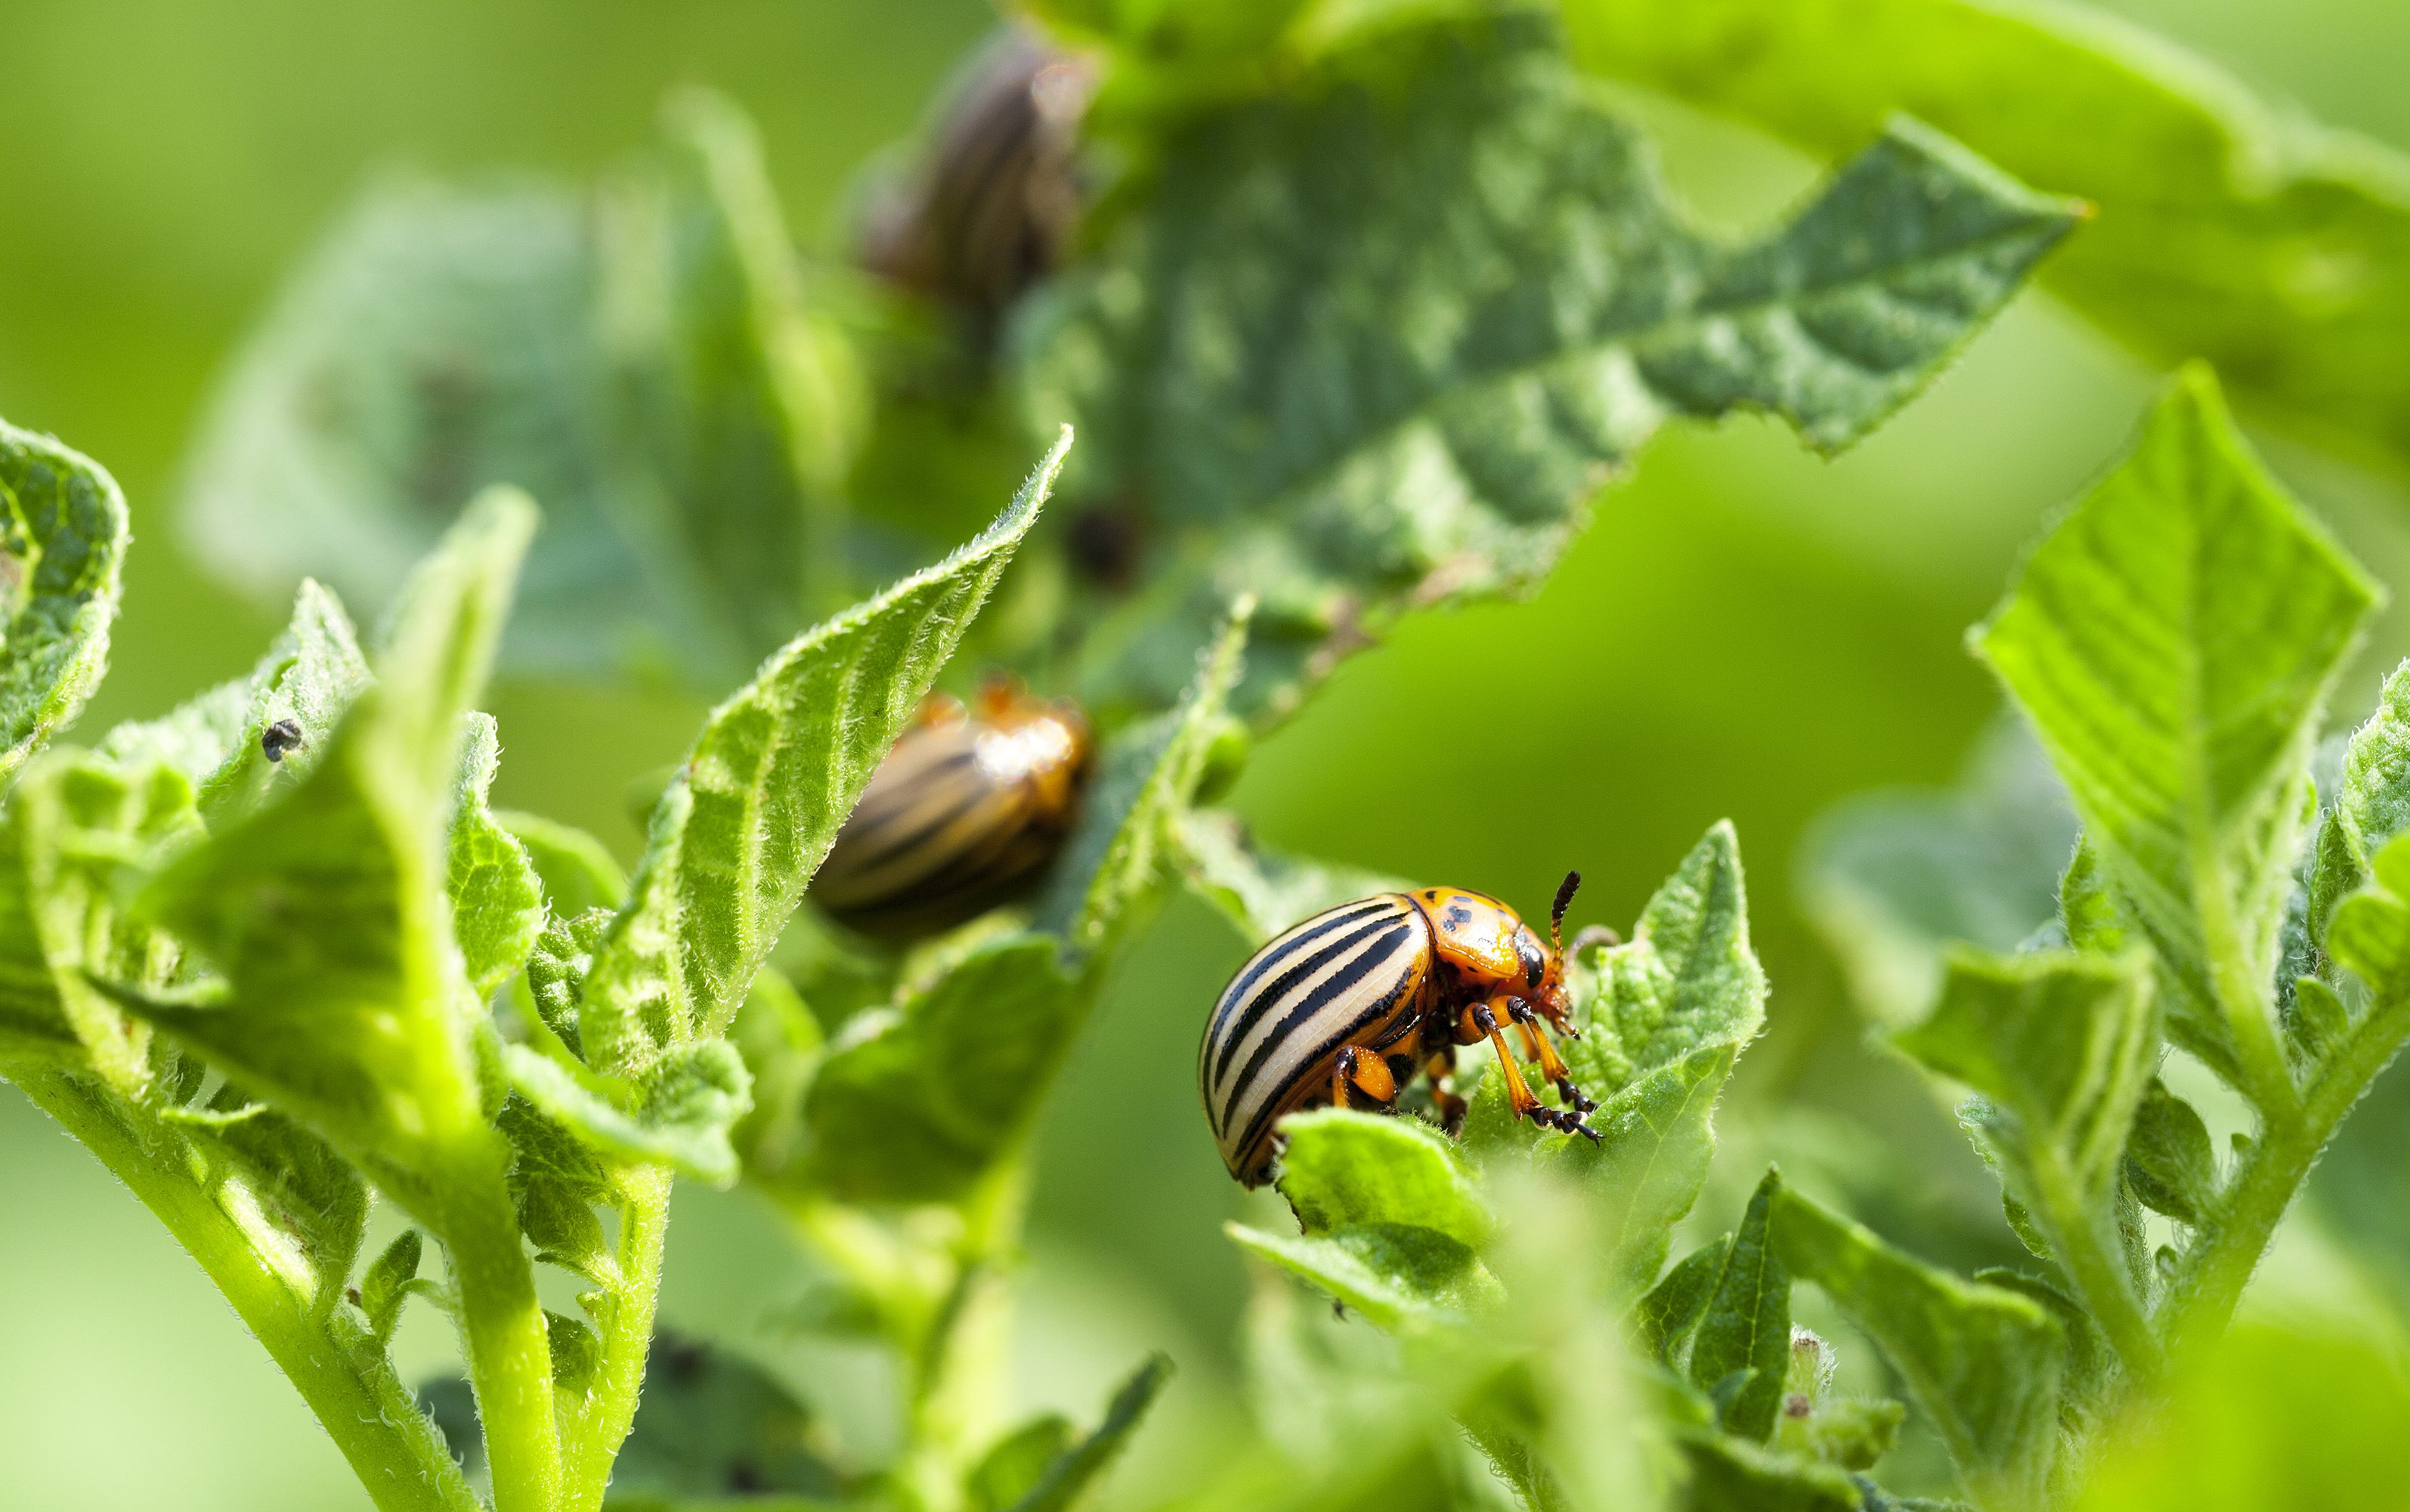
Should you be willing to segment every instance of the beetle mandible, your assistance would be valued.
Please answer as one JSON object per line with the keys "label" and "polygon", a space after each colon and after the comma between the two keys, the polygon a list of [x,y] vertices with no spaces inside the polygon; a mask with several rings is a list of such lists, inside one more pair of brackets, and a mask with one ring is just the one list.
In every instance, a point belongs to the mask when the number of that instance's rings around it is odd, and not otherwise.
{"label": "beetle mandible", "polygon": [[[1598,1106],[1575,1085],[1549,1031],[1576,1039],[1564,985],[1562,920],[1581,879],[1572,871],[1556,893],[1545,942],[1503,902],[1450,886],[1376,894],[1314,914],[1265,945],[1240,969],[1216,1001],[1199,1049],[1198,1081],[1208,1120],[1230,1173],[1249,1187],[1267,1180],[1276,1150],[1273,1129],[1283,1116],[1303,1108],[1361,1100],[1386,1109],[1417,1074],[1429,1074],[1444,1121],[1454,1131],[1466,1105],[1444,1087],[1458,1047],[1488,1043],[1497,1054],[1514,1113],[1544,1127],[1600,1139],[1585,1119]],[[1508,1044],[1509,1030],[1561,1095],[1563,1110],[1549,1109],[1532,1093]]]}

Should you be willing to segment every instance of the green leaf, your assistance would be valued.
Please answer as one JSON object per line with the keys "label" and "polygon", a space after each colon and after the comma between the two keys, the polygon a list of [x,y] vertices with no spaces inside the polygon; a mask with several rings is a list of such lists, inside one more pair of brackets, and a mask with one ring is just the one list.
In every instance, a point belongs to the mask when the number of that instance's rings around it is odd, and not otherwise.
{"label": "green leaf", "polygon": [[[255,806],[276,779],[291,784],[315,765],[329,735],[370,677],[351,621],[335,596],[313,581],[303,580],[287,626],[246,678],[233,679],[203,693],[159,720],[115,726],[100,744],[100,754],[127,765],[156,759],[175,767],[196,787],[204,816],[216,825]],[[302,743],[271,763],[261,747],[268,726],[286,720],[301,732]]]}
{"label": "green leaf", "polygon": [[1899,1373],[1916,1404],[1932,1419],[1970,1490],[1986,1507],[2019,1508],[2040,1505],[2055,1457],[2057,1400],[2066,1342],[2060,1324],[2040,1304],[2003,1288],[1966,1281],[1913,1259],[1793,1190],[1778,1197],[1772,1223],[1777,1252],[1795,1278],[1814,1282]]}
{"label": "green leaf", "polygon": [[2214,1146],[2199,1112],[2154,1076],[2138,1104],[2125,1155],[2125,1176],[2140,1200],[2156,1211],[2187,1224],[2200,1227],[2213,1211],[2219,1188]]}
{"label": "green leaf", "polygon": [[1476,1251],[1488,1239],[1493,1221],[1450,1141],[1419,1120],[1332,1108],[1291,1114],[1279,1127],[1286,1140],[1278,1184],[1309,1235],[1365,1224],[1414,1225],[1446,1234]]}
{"label": "green leaf", "polygon": [[381,1346],[390,1340],[411,1284],[416,1280],[423,1258],[423,1236],[418,1228],[405,1228],[370,1264],[359,1287],[359,1304],[370,1320],[372,1334]]}
{"label": "green leaf", "polygon": [[2312,939],[2323,941],[2334,908],[2366,882],[2372,857],[2395,836],[2410,828],[2410,662],[2404,662],[2386,680],[2375,709],[2349,740],[2334,803],[2324,815],[2313,849],[2307,899],[2307,922]]}
{"label": "green leaf", "polygon": [[2147,961],[2139,955],[2108,958],[2053,950],[2002,958],[1962,946],[1949,952],[1939,1004],[1924,1022],[1895,1036],[1895,1043],[1924,1065],[1982,1094],[1999,1114],[1986,1123],[2010,1167],[2011,1193],[2031,1209],[2045,1205],[2038,1187],[2070,1181],[2086,1210],[2105,1212],[2138,1108],[2160,1055]]}
{"label": "green leaf", "polygon": [[604,1286],[621,1280],[617,1261],[595,1208],[617,1197],[603,1149],[546,1115],[523,1095],[507,1098],[496,1122],[513,1150],[508,1180],[520,1228],[534,1244],[539,1260],[559,1266]]}
{"label": "green leaf", "polygon": [[1116,1390],[1096,1430],[1058,1454],[1026,1493],[1011,1505],[1012,1512],[1071,1512],[1120,1454],[1141,1419],[1172,1374],[1172,1362],[1168,1356],[1158,1353],[1150,1356]]}
{"label": "green leaf", "polygon": [[836,491],[855,445],[860,380],[840,335],[806,308],[800,269],[750,123],[723,96],[693,88],[673,95],[663,110],[659,171],[628,175],[610,188],[601,223],[602,329],[641,464],[630,495],[640,510],[637,542],[666,544],[690,575],[688,601],[717,611],[726,660],[740,667],[788,641],[806,617],[842,605],[842,515]]}
{"label": "green leaf", "polygon": [[504,1044],[501,1054],[512,1086],[541,1112],[597,1151],[625,1163],[665,1162],[713,1185],[730,1185],[739,1171],[729,1130],[751,1108],[750,1078],[739,1054],[723,1040],[711,1040],[677,1045],[651,1062],[633,1083],[604,1078],[570,1066],[521,1044]]}
{"label": "green leaf", "polygon": [[1720,1409],[1720,1421],[1725,1432],[1762,1444],[1771,1435],[1782,1401],[1791,1355],[1790,1279],[1775,1251],[1768,1230],[1773,1206],[1783,1188],[1779,1174],[1771,1170],[1755,1190],[1741,1223],[1724,1251],[1722,1263],[1696,1327],[1687,1371],[1692,1383],[1708,1389],[1737,1371],[1749,1373],[1748,1380]]}
{"label": "green leaf", "polygon": [[1067,488],[1140,500],[1161,526],[1151,587],[1098,625],[1084,652],[1083,691],[1096,707],[1165,705],[1213,618],[1243,589],[1263,598],[1242,713],[1283,713],[1337,658],[1411,606],[1531,587],[1577,530],[1595,487],[1670,414],[1715,417],[1743,405],[1778,411],[1827,451],[1851,443],[1909,397],[2002,302],[2074,219],[2067,204],[2032,195],[1929,132],[1903,124],[1851,165],[1782,232],[1741,248],[1703,239],[1671,207],[1642,142],[1566,65],[1545,21],[1521,17],[1388,36],[1303,72],[1278,94],[1210,112],[1169,135],[1150,208],[1028,332],[1033,414],[1076,421],[1089,443]]}
{"label": "green leaf", "polygon": [[601,1069],[632,1069],[680,1038],[722,1033],[848,813],[1031,526],[1070,442],[1066,431],[999,519],[961,550],[800,637],[770,659],[754,680],[712,712],[682,767],[655,807],[647,848],[624,905],[585,985],[584,1034],[588,1058]]}
{"label": "green leaf", "polygon": [[80,714],[105,673],[110,626],[117,613],[123,560],[129,538],[127,507],[115,481],[97,464],[46,436],[0,423],[0,781],[13,775],[34,752]]}
{"label": "green leaf", "polygon": [[1050,1413],[1035,1418],[995,1442],[965,1477],[965,1491],[972,1512],[1006,1512],[1035,1488],[1053,1463],[1070,1445],[1074,1430],[1067,1418]]}
{"label": "green leaf", "polygon": [[1053,885],[1037,910],[1036,927],[1062,934],[1076,953],[1099,960],[1127,933],[1163,886],[1169,865],[1179,855],[1180,834],[1227,720],[1227,705],[1241,677],[1253,607],[1246,600],[1237,604],[1200,658],[1176,709],[1129,729],[1108,745],[1083,804],[1080,823],[1064,846]]}
{"label": "green leaf", "polygon": [[1704,1048],[1745,1044],[1763,1025],[1766,983],[1749,942],[1747,895],[1736,834],[1728,821],[1710,827],[1646,906],[1629,942],[1597,950],[1576,964],[1575,994],[1587,1007],[1582,1038],[1567,1050],[1577,1081],[1593,1095],[1622,1088],[1641,1075],[1679,1063]]}
{"label": "green leaf", "polygon": [[546,918],[544,891],[527,850],[495,818],[486,804],[500,760],[499,730],[490,716],[474,712],[464,720],[450,829],[446,885],[456,938],[472,983],[479,997],[488,997],[526,964]]}
{"label": "green leaf", "polygon": [[518,842],[535,871],[544,894],[556,917],[574,917],[597,909],[616,911],[626,899],[628,887],[625,872],[600,840],[582,830],[534,814],[515,810],[493,810],[491,820]]}
{"label": "green leaf", "polygon": [[1409,891],[1411,883],[1386,875],[1285,856],[1255,848],[1233,815],[1202,809],[1184,816],[1178,843],[1188,887],[1230,922],[1249,945],[1260,945],[1299,921],[1343,902],[1381,893]]}
{"label": "green leaf", "polygon": [[1082,1010],[1082,993],[1061,961],[1059,944],[1050,937],[1020,935],[980,946],[929,987],[907,997],[899,1009],[859,1014],[833,1045],[812,1083],[803,1112],[811,1141],[805,1162],[810,1180],[835,1196],[852,1201],[940,1201],[959,1197],[1024,1134]]}
{"label": "green leaf", "polygon": [[1859,1489],[1845,1473],[1788,1452],[1767,1448],[1744,1439],[1706,1433],[1682,1434],[1679,1443],[1691,1476],[1684,1505],[1698,1512],[1856,1512],[1866,1504]]}
{"label": "green leaf", "polygon": [[1580,0],[1566,9],[1583,64],[1750,121],[1816,152],[1846,153],[1897,110],[1913,111],[2024,180],[2090,200],[2098,216],[2043,274],[2052,290],[2157,364],[2200,356],[2214,362],[2247,398],[2315,438],[2410,453],[2410,385],[2390,356],[2410,334],[2410,273],[2396,251],[2410,235],[2410,163],[2371,139],[2321,128],[2168,39],[2089,8],[1998,7],[1964,0],[1816,0],[1773,7],[1740,0]]}
{"label": "green leaf", "polygon": [[2032,721],[2085,822],[2086,836],[2171,977],[2163,1006],[2175,1039],[2255,1096],[2283,1098],[2269,990],[2309,786],[2305,762],[2331,686],[2377,599],[2376,588],[2266,473],[2235,432],[2206,369],[2191,368],[2161,398],[2129,457],[2076,504],[2034,551],[2005,600],[1971,639]]}
{"label": "green leaf", "polygon": [[2003,952],[2014,950],[2054,917],[2059,880],[2076,842],[2077,825],[2067,798],[2037,743],[2021,722],[2004,718],[1984,732],[1950,791],[1900,790],[1857,794],[1824,811],[1801,843],[1800,888],[1803,905],[1848,972],[1854,999],[1880,1024],[1896,1026],[1911,1023],[1931,1006],[1941,983],[1943,945],[1956,939]]}
{"label": "green leaf", "polygon": [[1725,1235],[1700,1246],[1669,1269],[1659,1282],[1633,1307],[1640,1336],[1659,1363],[1671,1367],[1679,1363],[1687,1345],[1722,1276],[1733,1236]]}
{"label": "green leaf", "polygon": [[1234,1223],[1226,1225],[1226,1232],[1243,1248],[1314,1284],[1380,1327],[1393,1330],[1459,1325],[1496,1304],[1503,1293],[1469,1244],[1440,1231],[1411,1225],[1383,1223],[1354,1226],[1314,1236],[1280,1236]]}
{"label": "green leaf", "polygon": [[2357,975],[2381,1001],[2398,1001],[2410,993],[2410,834],[2390,840],[2374,858],[2371,887],[2345,899],[2334,911],[2325,944],[2331,957]]}
{"label": "green leaf", "polygon": [[365,1237],[370,1196],[359,1171],[323,1141],[289,1118],[244,1101],[229,1088],[221,1088],[207,1110],[222,1116],[206,1122],[179,1117],[182,1162],[249,1240],[258,1257],[320,1317],[335,1307]]}
{"label": "green leaf", "polygon": [[[451,807],[461,719],[483,683],[520,558],[534,529],[534,510],[523,497],[498,491],[474,504],[407,589],[375,685],[359,698],[313,771],[259,810],[181,856],[145,891],[146,906],[223,972],[223,990],[206,1004],[143,1001],[138,1010],[251,1091],[312,1125],[386,1183],[419,1166],[434,1148],[483,1127],[480,1084],[472,1050],[469,992],[450,934],[443,898],[443,827]],[[407,1188],[391,1193],[410,1207],[428,1194]]]}

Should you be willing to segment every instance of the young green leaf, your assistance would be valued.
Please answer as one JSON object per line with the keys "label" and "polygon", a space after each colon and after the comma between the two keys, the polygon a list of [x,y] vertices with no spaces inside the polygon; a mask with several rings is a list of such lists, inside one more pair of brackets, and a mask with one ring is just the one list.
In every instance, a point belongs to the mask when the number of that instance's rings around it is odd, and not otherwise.
{"label": "young green leaf", "polygon": [[1243,1248],[1312,1283],[1385,1330],[1403,1330],[1459,1326],[1496,1304],[1502,1295],[1497,1282],[1468,1244],[1438,1230],[1412,1225],[1379,1223],[1352,1226],[1318,1235],[1284,1236],[1231,1223],[1225,1231]]}
{"label": "young green leaf", "polygon": [[647,1065],[633,1083],[606,1078],[564,1064],[520,1044],[505,1044],[501,1052],[512,1087],[540,1111],[599,1153],[627,1163],[665,1162],[713,1185],[730,1185],[738,1174],[737,1157],[729,1139],[732,1127],[751,1108],[750,1077],[738,1053],[722,1040],[675,1045]]}
{"label": "young green leaf", "polygon": [[2211,1213],[2217,1195],[2218,1178],[2213,1143],[2199,1112],[2155,1077],[2145,1089],[2137,1108],[2125,1156],[2125,1175],[2139,1199],[2154,1210],[2185,1223],[2199,1227]]}
{"label": "young green leaf", "polygon": [[2341,782],[2314,842],[2307,890],[2307,924],[2313,940],[2323,940],[2335,906],[2366,882],[2372,857],[2395,836],[2410,826],[2410,662],[2404,662],[2387,679],[2374,710],[2346,745]]}
{"label": "young green leaf", "polygon": [[849,811],[1028,531],[1070,443],[1067,430],[992,527],[954,554],[795,640],[771,659],[753,681],[712,712],[683,766],[655,807],[648,846],[624,905],[584,987],[585,1053],[600,1069],[634,1069],[677,1039],[722,1032]]}
{"label": "young green leaf", "polygon": [[1440,1231],[1477,1250],[1489,1235],[1491,1219],[1452,1145],[1439,1133],[1416,1119],[1381,1116],[1336,1108],[1292,1114],[1279,1125],[1285,1141],[1278,1184],[1309,1235],[1371,1222],[1413,1225]]}
{"label": "young green leaf", "polygon": [[105,673],[110,628],[118,608],[123,560],[129,538],[127,507],[115,481],[99,465],[46,436],[0,423],[0,555],[7,559],[7,591],[0,614],[6,627],[0,655],[0,781],[4,781],[81,711]]}
{"label": "young green leaf", "polygon": [[1690,1340],[1723,1274],[1733,1238],[1728,1234],[1700,1246],[1669,1269],[1662,1277],[1634,1306],[1634,1317],[1641,1338],[1659,1363],[1671,1367],[1681,1363]]}
{"label": "young green leaf", "polygon": [[[473,506],[407,589],[392,640],[378,662],[380,677],[333,735],[318,767],[271,803],[177,860],[146,890],[147,906],[224,973],[224,992],[209,1006],[147,1000],[139,1010],[250,1089],[306,1121],[385,1180],[483,1126],[480,1088],[459,997],[466,990],[443,901],[443,845],[462,715],[482,684],[535,514],[523,497],[497,492]],[[419,1199],[405,1187],[391,1194],[409,1205]]]}
{"label": "young green leaf", "polygon": [[1827,451],[1852,442],[1909,396],[2016,288],[2025,270],[2074,224],[2069,205],[2032,195],[1933,134],[1902,124],[1849,167],[1782,232],[1739,249],[1704,240],[1673,211],[1637,135],[1599,106],[1538,17],[1392,34],[1308,70],[1280,95],[1212,111],[1170,136],[1149,211],[1031,334],[1033,409],[1044,420],[1075,419],[1090,444],[1067,486],[1079,494],[1136,496],[1159,518],[1165,542],[1152,585],[1097,627],[1085,654],[1084,691],[1098,706],[1167,705],[1206,628],[1242,589],[1262,595],[1256,650],[1238,706],[1251,716],[1285,711],[1343,652],[1410,606],[1527,587],[1562,552],[1599,482],[1671,414],[1717,416],[1743,404],[1778,411]]}
{"label": "young green leaf", "polygon": [[1748,1377],[1730,1399],[1720,1403],[1720,1422],[1725,1432],[1760,1444],[1769,1439],[1781,1406],[1791,1356],[1790,1278],[1775,1250],[1769,1229],[1774,1204],[1783,1188],[1778,1172],[1770,1171],[1755,1190],[1741,1223],[1723,1252],[1722,1262],[1695,1328],[1687,1370],[1691,1382],[1709,1390],[1737,1372]]}
{"label": "young green leaf", "polygon": [[833,1047],[811,1084],[803,1112],[811,1140],[805,1165],[811,1183],[848,1201],[936,1201],[960,1196],[1024,1135],[1082,1011],[1083,993],[1061,962],[1059,944],[1050,936],[1017,935],[979,948],[892,1014],[861,1015]]}
{"label": "young green leaf", "polygon": [[1971,0],[1807,0],[1769,8],[1748,0],[1577,0],[1565,10],[1583,64],[1754,122],[1816,152],[1846,153],[1899,110],[1913,111],[2028,182],[2085,197],[2098,216],[2044,272],[2046,283],[2087,316],[2161,364],[2200,356],[2216,363],[2253,400],[2319,438],[2410,453],[2410,385],[2390,356],[2410,333],[2410,274],[2394,252],[2410,235],[2410,173],[2402,155],[2358,135],[2324,129],[2253,92],[2210,60],[2091,8],[1991,6]]}
{"label": "young green leaf", "polygon": [[1184,816],[1178,837],[1183,867],[1189,888],[1229,921],[1250,945],[1259,945],[1309,916],[1346,901],[1381,893],[1408,891],[1412,884],[1394,877],[1264,851],[1252,845],[1236,818],[1215,810],[1198,810]]}
{"label": "young green leaf", "polygon": [[1982,1094],[2002,1116],[1989,1122],[2015,1174],[2011,1187],[2029,1207],[2046,1207],[2043,1187],[2069,1182],[2077,1211],[2100,1210],[2113,1185],[2135,1112],[2153,1076],[2159,1051],[2147,962],[2137,956],[2108,958],[2056,951],[2001,958],[1963,947],[1949,952],[1939,1003],[1924,1022],[1894,1037],[1894,1042],[1924,1065]]}
{"label": "young green leaf", "polygon": [[2078,826],[2065,793],[2030,733],[2017,720],[2003,718],[1987,730],[1968,757],[1956,786],[1947,791],[1901,790],[1861,794],[1825,810],[1802,842],[1799,892],[1804,907],[1846,968],[1856,1002],[1880,1023],[1895,1026],[1911,1023],[1930,1007],[1941,983],[1943,947],[1953,939],[2005,952],[2015,949],[2052,920]]}
{"label": "young green leaf", "polygon": [[1035,1418],[996,1441],[965,1478],[965,1493],[972,1512],[1008,1512],[1037,1485],[1055,1460],[1068,1449],[1074,1431],[1069,1419],[1050,1412]]}
{"label": "young green leaf", "polygon": [[1024,1495],[1010,1505],[1011,1512],[1071,1512],[1125,1448],[1140,1422],[1172,1374],[1172,1360],[1159,1352],[1151,1356],[1116,1389],[1098,1426],[1075,1444],[1065,1446]]}
{"label": "young green leaf", "polygon": [[2308,788],[2306,759],[2330,690],[2378,594],[2362,572],[2280,490],[2235,434],[2207,370],[2190,368],[2171,385],[2146,423],[2131,455],[2075,505],[2034,551],[2005,600],[1971,640],[2029,717],[2085,821],[2087,837],[2168,971],[2164,1008],[2172,1036],[2262,1102],[2282,1106],[2291,1094],[2274,1033],[2270,984]]}
{"label": "young green leaf", "polygon": [[1768,1448],[1745,1439],[1706,1432],[1683,1433],[1678,1440],[1690,1476],[1686,1506],[1697,1512],[1859,1512],[1866,1504],[1858,1485],[1843,1472],[1786,1451]]}
{"label": "young green leaf", "polygon": [[490,716],[473,712],[464,720],[450,825],[446,883],[455,937],[472,986],[480,997],[488,997],[526,964],[546,918],[544,891],[525,847],[495,820],[486,802],[500,761],[499,730]]}
{"label": "young green leaf", "polygon": [[[101,754],[125,765],[159,760],[181,771],[196,789],[203,816],[217,825],[254,806],[276,778],[291,782],[315,765],[326,740],[370,677],[350,619],[333,594],[313,581],[302,582],[287,626],[246,678],[234,679],[202,693],[161,719],[115,726],[98,747]],[[268,729],[285,720],[299,734],[299,743],[271,762],[261,743]]]}
{"label": "young green leaf", "polygon": [[1796,1192],[1785,1190],[1778,1198],[1772,1222],[1777,1252],[1794,1277],[1816,1284],[1898,1371],[1915,1403],[1932,1418],[1969,1490],[1985,1507],[2020,1508],[2040,1505],[2055,1458],[2057,1403],[2066,1343],[2060,1324],[2044,1307],[2013,1292],[1960,1279],[1908,1257]]}
{"label": "young green leaf", "polygon": [[390,1341],[411,1285],[416,1280],[423,1258],[423,1236],[418,1228],[405,1228],[370,1264],[359,1287],[359,1304],[369,1319],[372,1334],[381,1345]]}

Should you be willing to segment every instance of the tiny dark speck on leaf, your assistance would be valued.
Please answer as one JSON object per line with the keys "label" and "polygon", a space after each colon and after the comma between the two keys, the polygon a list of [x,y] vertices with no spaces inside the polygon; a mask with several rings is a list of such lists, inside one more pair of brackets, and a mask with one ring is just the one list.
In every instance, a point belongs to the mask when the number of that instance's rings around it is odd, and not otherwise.
{"label": "tiny dark speck on leaf", "polygon": [[1810,1415],[1812,1405],[1808,1396],[1801,1393],[1791,1393],[1784,1399],[1783,1409],[1786,1416],[1793,1418],[1805,1418]]}
{"label": "tiny dark speck on leaf", "polygon": [[271,763],[281,762],[285,755],[304,743],[303,732],[298,722],[290,719],[282,719],[267,726],[261,736],[261,746],[264,756]]}

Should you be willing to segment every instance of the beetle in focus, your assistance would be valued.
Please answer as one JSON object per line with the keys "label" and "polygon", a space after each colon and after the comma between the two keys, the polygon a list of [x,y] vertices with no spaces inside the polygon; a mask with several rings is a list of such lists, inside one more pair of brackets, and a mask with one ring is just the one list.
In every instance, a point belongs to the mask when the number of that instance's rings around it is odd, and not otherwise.
{"label": "beetle in focus", "polygon": [[1074,705],[1033,696],[1014,679],[998,677],[984,682],[973,707],[941,692],[925,698],[916,721],[895,743],[874,775],[810,885],[811,897],[833,918],[867,935],[905,939],[953,926],[1024,894],[1041,878],[1069,834],[1091,764],[1093,743],[1086,720]]}
{"label": "beetle in focus", "polygon": [[[1514,1113],[1541,1127],[1601,1138],[1585,1121],[1597,1105],[1575,1087],[1549,1031],[1575,1039],[1563,981],[1562,919],[1581,879],[1570,872],[1553,900],[1550,937],[1544,942],[1507,905],[1481,894],[1444,887],[1373,895],[1317,913],[1265,945],[1241,968],[1215,1003],[1200,1049],[1198,1082],[1209,1123],[1231,1175],[1250,1187],[1267,1181],[1276,1151],[1274,1127],[1289,1112],[1321,1105],[1389,1107],[1417,1074],[1429,1074],[1444,1121],[1454,1131],[1466,1105],[1444,1087],[1458,1047],[1489,1043],[1498,1057]],[[1561,1095],[1564,1109],[1550,1109],[1532,1091],[1508,1043],[1510,1030]]]}

